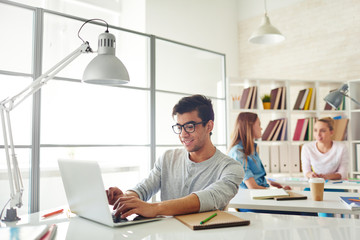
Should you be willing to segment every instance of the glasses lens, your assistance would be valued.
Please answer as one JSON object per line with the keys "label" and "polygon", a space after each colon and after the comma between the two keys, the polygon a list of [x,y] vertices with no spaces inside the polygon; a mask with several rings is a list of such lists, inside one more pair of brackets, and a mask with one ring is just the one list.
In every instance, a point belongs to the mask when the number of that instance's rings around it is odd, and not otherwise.
{"label": "glasses lens", "polygon": [[187,124],[186,125],[185,123],[184,128],[187,133],[191,133],[195,131],[195,124],[191,123]]}
{"label": "glasses lens", "polygon": [[173,125],[172,128],[174,132],[174,133],[179,134],[181,133],[181,130],[182,126],[180,125]]}

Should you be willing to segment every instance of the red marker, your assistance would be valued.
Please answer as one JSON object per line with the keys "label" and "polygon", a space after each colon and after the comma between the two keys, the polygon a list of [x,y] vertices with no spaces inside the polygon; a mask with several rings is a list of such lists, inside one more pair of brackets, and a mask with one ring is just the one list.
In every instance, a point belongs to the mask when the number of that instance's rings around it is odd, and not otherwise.
{"label": "red marker", "polygon": [[48,213],[42,216],[44,218],[46,218],[52,216],[56,214],[62,213],[63,211],[63,209],[61,209],[50,213]]}

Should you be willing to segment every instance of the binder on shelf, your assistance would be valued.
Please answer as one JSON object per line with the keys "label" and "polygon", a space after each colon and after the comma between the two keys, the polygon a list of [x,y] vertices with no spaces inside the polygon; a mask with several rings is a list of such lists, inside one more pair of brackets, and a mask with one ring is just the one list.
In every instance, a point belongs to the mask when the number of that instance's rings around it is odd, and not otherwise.
{"label": "binder on shelf", "polygon": [[309,92],[309,88],[305,89],[305,92],[301,101],[299,108],[299,110],[304,110],[305,103]]}
{"label": "binder on shelf", "polygon": [[290,171],[290,169],[288,161],[288,146],[286,145],[281,145],[279,146],[279,150],[280,168],[280,172],[283,173],[289,173]]}
{"label": "binder on shelf", "polygon": [[265,130],[262,136],[262,140],[266,141],[270,141],[279,123],[279,121],[277,120],[271,120]]}
{"label": "binder on shelf", "polygon": [[260,145],[259,148],[259,156],[262,163],[264,167],[266,172],[270,172],[270,146],[262,145]]}
{"label": "binder on shelf", "polygon": [[308,94],[306,98],[304,106],[304,110],[309,110],[310,103],[312,95],[313,88],[309,88],[308,90]]}
{"label": "binder on shelf", "polygon": [[279,151],[279,146],[271,146],[270,151],[270,155],[271,171],[272,173],[276,173],[280,172]]}
{"label": "binder on shelf", "polygon": [[304,96],[306,89],[302,89],[304,90],[300,90],[297,97],[293,110],[300,110],[300,105]]}
{"label": "binder on shelf", "polygon": [[290,164],[291,171],[292,173],[296,173],[300,172],[300,147],[297,145],[291,145],[290,148],[291,155]]}
{"label": "binder on shelf", "polygon": [[333,140],[338,141],[343,141],[345,139],[347,127],[349,119],[345,118],[340,118],[342,119],[334,119],[334,133],[332,137]]}

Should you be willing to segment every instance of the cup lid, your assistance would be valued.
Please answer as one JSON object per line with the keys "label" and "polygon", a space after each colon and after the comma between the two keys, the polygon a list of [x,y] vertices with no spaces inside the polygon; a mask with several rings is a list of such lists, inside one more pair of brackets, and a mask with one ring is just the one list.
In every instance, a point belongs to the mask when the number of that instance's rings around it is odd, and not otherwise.
{"label": "cup lid", "polygon": [[311,183],[323,183],[326,181],[322,178],[310,178],[309,181]]}

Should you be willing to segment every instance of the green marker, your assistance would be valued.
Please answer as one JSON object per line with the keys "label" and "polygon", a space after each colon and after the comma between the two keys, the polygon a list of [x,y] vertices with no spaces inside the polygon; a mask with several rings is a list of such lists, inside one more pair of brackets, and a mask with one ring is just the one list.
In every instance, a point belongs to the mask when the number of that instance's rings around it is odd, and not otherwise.
{"label": "green marker", "polygon": [[214,214],[210,216],[204,220],[200,222],[200,224],[204,224],[205,223],[217,215],[217,213],[214,213]]}

